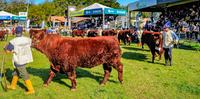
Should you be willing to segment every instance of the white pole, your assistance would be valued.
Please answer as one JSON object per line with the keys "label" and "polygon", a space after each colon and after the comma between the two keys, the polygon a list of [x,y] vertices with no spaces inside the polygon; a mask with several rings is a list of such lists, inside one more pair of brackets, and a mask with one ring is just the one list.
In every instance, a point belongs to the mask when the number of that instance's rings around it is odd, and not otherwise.
{"label": "white pole", "polygon": [[114,24],[115,27],[114,27],[116,30],[116,22],[117,22],[115,17],[115,24],[114,22],[115,26]]}
{"label": "white pole", "polygon": [[28,0],[27,11],[26,19],[27,17],[28,19],[28,15],[29,5],[29,0]]}
{"label": "white pole", "polygon": [[67,9],[68,9],[68,27],[70,31],[71,29],[71,21],[70,16],[70,12],[69,5]]}
{"label": "white pole", "polygon": [[[27,10],[26,15],[27,13],[26,17],[26,21],[28,21],[27,18],[28,20],[28,16],[29,4],[30,1],[28,0]],[[29,27],[28,26],[28,22],[26,22],[26,28],[27,26],[26,30],[27,32]]]}
{"label": "white pole", "polygon": [[68,17],[67,15],[68,27],[69,31],[70,30],[70,26],[69,19],[70,21],[69,16],[69,5],[67,5],[67,11]]}
{"label": "white pole", "polygon": [[127,18],[127,28],[130,28],[130,11],[128,7]]}
{"label": "white pole", "polygon": [[103,10],[103,24],[102,28],[104,29],[105,22],[105,18],[104,7]]}

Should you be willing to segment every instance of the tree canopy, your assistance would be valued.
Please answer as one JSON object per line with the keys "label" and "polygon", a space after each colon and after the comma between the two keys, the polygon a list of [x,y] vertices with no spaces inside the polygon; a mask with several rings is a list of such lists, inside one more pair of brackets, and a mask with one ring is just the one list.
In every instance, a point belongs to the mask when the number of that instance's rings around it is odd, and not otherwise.
{"label": "tree canopy", "polygon": [[20,12],[26,12],[28,6],[28,18],[32,19],[37,24],[41,23],[42,20],[47,20],[49,16],[55,16],[53,15],[60,16],[64,16],[67,5],[72,6],[76,6],[77,10],[79,10],[94,3],[98,3],[114,8],[120,8],[120,4],[116,1],[118,0],[45,0],[45,2],[41,4],[35,4],[34,0],[30,0],[29,5],[27,1],[28,0],[0,0],[0,6],[1,6],[0,10],[2,10],[7,11],[11,13],[19,15],[17,14]]}

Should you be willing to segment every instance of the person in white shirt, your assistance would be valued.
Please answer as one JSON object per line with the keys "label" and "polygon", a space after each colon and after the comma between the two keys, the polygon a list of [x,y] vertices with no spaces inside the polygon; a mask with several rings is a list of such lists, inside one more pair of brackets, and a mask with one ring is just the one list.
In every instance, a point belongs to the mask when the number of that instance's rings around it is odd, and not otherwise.
{"label": "person in white shirt", "polygon": [[[163,44],[164,53],[165,59],[165,64],[166,66],[170,65],[171,67],[172,63],[172,49],[174,45],[174,44],[178,43],[179,38],[178,37],[173,31],[169,29],[171,24],[170,22],[167,22],[164,26],[163,28],[164,30],[162,34]],[[168,60],[170,63],[171,64],[168,64]]]}
{"label": "person in white shirt", "polygon": [[23,28],[21,26],[17,26],[15,30],[16,33],[16,37],[10,41],[8,45],[7,46],[6,45],[4,49],[8,54],[8,52],[12,52],[13,53],[13,57],[12,61],[14,65],[14,69],[12,81],[10,86],[8,86],[8,88],[13,90],[16,89],[17,82],[20,76],[21,77],[22,77],[25,82],[26,85],[28,90],[26,93],[27,94],[33,94],[35,92],[33,88],[32,84],[29,78],[29,75],[26,69],[25,65],[33,61],[31,49],[31,44],[32,42],[30,38],[22,36],[22,34]]}

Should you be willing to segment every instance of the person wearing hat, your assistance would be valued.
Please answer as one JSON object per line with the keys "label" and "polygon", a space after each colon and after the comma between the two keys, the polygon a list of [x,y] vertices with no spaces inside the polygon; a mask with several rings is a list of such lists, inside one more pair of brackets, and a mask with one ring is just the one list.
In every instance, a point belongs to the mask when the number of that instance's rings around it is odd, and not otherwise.
{"label": "person wearing hat", "polygon": [[31,42],[32,42],[30,38],[26,37],[25,38],[22,34],[23,29],[21,25],[17,26],[15,30],[16,36],[15,38],[10,41],[9,42],[4,48],[4,49],[7,53],[12,52],[13,54],[12,63],[13,61],[14,68],[13,77],[11,83],[11,85],[7,87],[12,90],[16,89],[17,82],[20,76],[21,77],[22,77],[25,82],[26,86],[28,90],[26,93],[27,94],[33,94],[35,92],[33,88],[32,84],[29,78],[29,75],[26,69],[25,65],[33,61],[31,49]]}
{"label": "person wearing hat", "polygon": [[[163,44],[164,54],[165,60],[165,64],[166,66],[170,65],[171,67],[172,63],[172,49],[175,43],[176,44],[177,44],[179,39],[177,35],[171,30],[170,29],[171,24],[169,20],[164,26],[163,29],[164,29],[162,33]],[[169,60],[169,65],[168,63]]]}

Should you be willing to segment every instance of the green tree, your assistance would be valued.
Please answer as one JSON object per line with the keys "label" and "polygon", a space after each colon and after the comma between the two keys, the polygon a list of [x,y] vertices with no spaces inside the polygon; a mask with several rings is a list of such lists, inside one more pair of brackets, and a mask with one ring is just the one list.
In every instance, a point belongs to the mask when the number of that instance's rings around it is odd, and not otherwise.
{"label": "green tree", "polygon": [[14,14],[18,15],[19,12],[26,12],[27,8],[27,4],[26,0],[9,0],[9,1],[6,6],[5,9],[5,11],[7,11]]}

